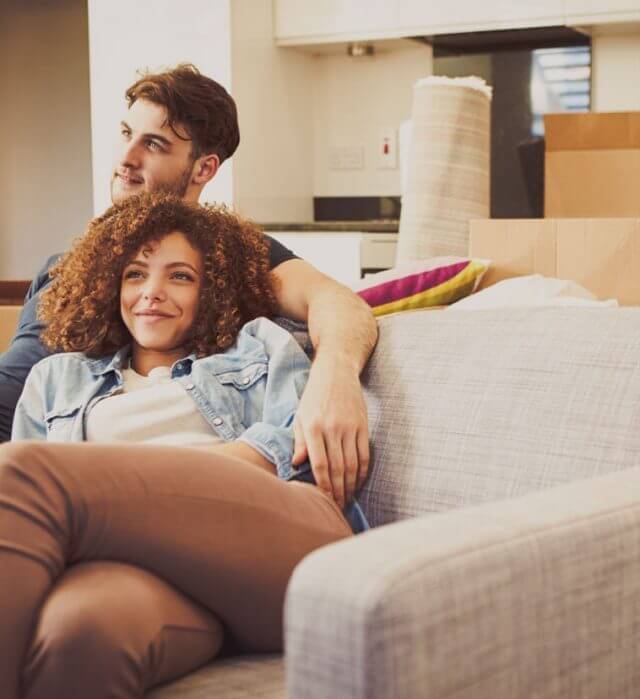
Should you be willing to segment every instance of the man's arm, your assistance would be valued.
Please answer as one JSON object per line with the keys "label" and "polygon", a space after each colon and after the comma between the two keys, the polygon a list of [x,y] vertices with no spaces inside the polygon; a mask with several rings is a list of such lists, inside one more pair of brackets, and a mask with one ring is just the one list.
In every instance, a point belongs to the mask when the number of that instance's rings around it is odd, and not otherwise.
{"label": "man's arm", "polygon": [[49,259],[33,281],[25,298],[16,333],[8,350],[0,356],[0,442],[8,441],[11,436],[12,423],[16,405],[21,394],[25,380],[32,366],[49,353],[42,345],[39,338],[43,325],[36,317],[39,294],[49,282],[48,271],[59,256],[54,256]]}
{"label": "man's arm", "polygon": [[369,453],[367,414],[359,377],[377,341],[377,325],[369,306],[349,289],[321,273],[308,263],[298,259],[284,262],[272,271],[276,280],[276,291],[281,313],[290,318],[307,322],[315,354],[308,381],[294,421],[295,447],[293,462],[296,466],[309,458],[317,484],[342,507],[352,499],[355,490],[362,485],[368,471]]}

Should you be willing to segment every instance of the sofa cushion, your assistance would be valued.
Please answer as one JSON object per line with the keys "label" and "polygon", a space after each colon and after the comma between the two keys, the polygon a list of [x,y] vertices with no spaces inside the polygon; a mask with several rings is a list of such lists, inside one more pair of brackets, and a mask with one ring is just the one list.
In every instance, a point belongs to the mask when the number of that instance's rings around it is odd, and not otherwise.
{"label": "sofa cushion", "polygon": [[209,699],[213,697],[220,697],[226,699],[244,699],[251,697],[262,699],[286,699],[284,665],[283,656],[279,654],[264,654],[262,655],[240,655],[217,659],[199,670],[173,682],[157,688],[145,694],[146,699]]}
{"label": "sofa cushion", "polygon": [[372,462],[369,476],[358,498],[372,526],[422,514],[511,497],[559,484],[640,464],[640,308],[523,308],[447,313],[418,312],[381,318],[378,346],[363,376],[372,442]]}

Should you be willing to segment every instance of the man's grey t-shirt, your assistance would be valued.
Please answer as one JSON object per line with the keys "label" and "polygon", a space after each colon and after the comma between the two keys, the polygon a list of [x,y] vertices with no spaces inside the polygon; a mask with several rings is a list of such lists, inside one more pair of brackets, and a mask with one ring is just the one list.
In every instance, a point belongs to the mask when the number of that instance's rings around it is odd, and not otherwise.
{"label": "man's grey t-shirt", "polygon": [[[0,356],[0,442],[9,441],[15,408],[22,391],[25,380],[32,366],[50,353],[40,342],[40,335],[43,325],[37,318],[37,309],[40,293],[50,284],[49,271],[60,255],[53,255],[45,264],[31,284],[26,296],[16,332],[9,349]],[[270,243],[269,260],[271,269],[286,261],[298,257],[287,248],[273,238],[266,236]]]}

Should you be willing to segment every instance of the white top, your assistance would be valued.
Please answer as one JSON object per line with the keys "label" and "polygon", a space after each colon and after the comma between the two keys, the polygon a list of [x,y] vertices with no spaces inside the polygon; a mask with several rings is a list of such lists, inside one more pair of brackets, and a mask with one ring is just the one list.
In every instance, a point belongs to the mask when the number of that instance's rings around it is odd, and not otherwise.
{"label": "white top", "polygon": [[124,441],[187,446],[208,446],[223,442],[214,432],[180,383],[171,379],[170,367],[156,367],[145,377],[130,368],[123,370],[124,387],[122,391],[98,401],[87,414],[86,435],[87,441],[104,442]]}

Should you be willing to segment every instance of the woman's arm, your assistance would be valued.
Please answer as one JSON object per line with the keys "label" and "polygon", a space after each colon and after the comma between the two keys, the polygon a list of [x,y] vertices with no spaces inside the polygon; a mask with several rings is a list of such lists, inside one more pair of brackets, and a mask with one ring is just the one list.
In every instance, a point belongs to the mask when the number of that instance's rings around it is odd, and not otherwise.
{"label": "woman's arm", "polygon": [[42,405],[43,405],[42,372],[41,373],[42,364],[36,364],[28,374],[22,393],[16,406],[12,427],[11,441],[26,440],[47,440],[47,432]]}

